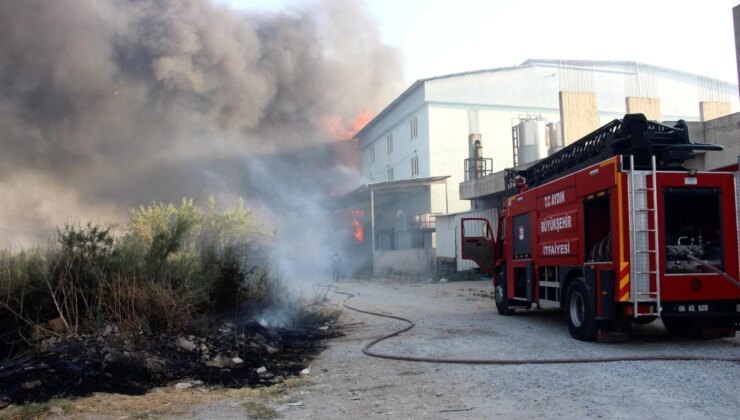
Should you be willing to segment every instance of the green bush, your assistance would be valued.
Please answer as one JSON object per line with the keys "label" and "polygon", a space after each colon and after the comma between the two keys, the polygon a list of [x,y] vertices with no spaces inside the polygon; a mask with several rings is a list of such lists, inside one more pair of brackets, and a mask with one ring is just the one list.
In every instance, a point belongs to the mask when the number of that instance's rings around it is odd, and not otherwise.
{"label": "green bush", "polygon": [[240,201],[235,207],[220,212],[212,199],[204,211],[191,200],[185,199],[179,205],[156,203],[131,210],[131,219],[126,227],[87,225],[67,225],[57,231],[56,242],[47,247],[17,252],[0,250],[0,311],[8,315],[0,325],[0,334],[20,324],[33,325],[58,317],[71,333],[100,326],[104,323],[114,323],[124,328],[152,331],[174,332],[182,330],[193,318],[201,314],[230,315],[256,311],[278,299],[281,291],[280,281],[269,270],[266,232]]}

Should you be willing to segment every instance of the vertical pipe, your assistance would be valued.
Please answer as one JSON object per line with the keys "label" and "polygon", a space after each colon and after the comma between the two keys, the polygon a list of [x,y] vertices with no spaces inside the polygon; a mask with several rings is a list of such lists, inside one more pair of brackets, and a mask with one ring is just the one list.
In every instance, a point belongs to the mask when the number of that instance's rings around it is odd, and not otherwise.
{"label": "vertical pipe", "polygon": [[374,199],[374,190],[372,189],[370,190],[371,222],[371,262],[370,260],[371,266],[371,273],[374,274],[374,263],[375,241],[375,222]]}

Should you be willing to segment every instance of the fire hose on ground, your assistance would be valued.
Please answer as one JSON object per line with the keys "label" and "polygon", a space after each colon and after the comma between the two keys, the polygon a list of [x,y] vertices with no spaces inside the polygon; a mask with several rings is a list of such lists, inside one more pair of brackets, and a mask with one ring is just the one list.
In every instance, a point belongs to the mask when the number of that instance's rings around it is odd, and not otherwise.
{"label": "fire hose on ground", "polygon": [[344,300],[343,305],[346,309],[365,314],[404,322],[408,324],[404,327],[370,341],[362,347],[362,353],[368,356],[377,358],[401,361],[446,364],[497,365],[528,365],[559,364],[576,364],[637,361],[715,361],[740,362],[740,356],[729,357],[713,356],[681,355],[640,355],[582,358],[521,359],[471,359],[412,356],[382,353],[370,349],[381,342],[400,335],[415,327],[415,323],[411,320],[403,317],[366,310],[351,306],[346,303],[356,295],[351,293],[339,291],[334,287],[334,293],[348,296]]}

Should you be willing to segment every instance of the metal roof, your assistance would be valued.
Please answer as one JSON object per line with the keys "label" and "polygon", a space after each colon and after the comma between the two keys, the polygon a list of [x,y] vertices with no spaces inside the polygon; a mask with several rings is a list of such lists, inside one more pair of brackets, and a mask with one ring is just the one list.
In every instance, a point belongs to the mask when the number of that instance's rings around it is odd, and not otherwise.
{"label": "metal roof", "polygon": [[339,208],[355,204],[362,201],[366,201],[370,199],[370,192],[378,192],[401,193],[434,184],[445,182],[451,176],[438,176],[379,182],[365,184],[341,196],[334,199],[333,207]]}
{"label": "metal roof", "polygon": [[[386,114],[415,90],[429,81],[486,73],[491,73],[503,71],[515,70],[539,66],[559,66],[561,63],[566,64],[569,60],[551,59],[528,59],[521,64],[516,66],[483,69],[449,74],[420,79],[415,82],[353,136],[357,138],[378,121]],[[674,74],[683,77],[697,78],[701,76],[695,74],[673,69],[631,61],[619,60],[582,60],[592,65],[618,67],[638,66]],[[728,87],[737,89],[738,85],[718,79],[719,83]]]}

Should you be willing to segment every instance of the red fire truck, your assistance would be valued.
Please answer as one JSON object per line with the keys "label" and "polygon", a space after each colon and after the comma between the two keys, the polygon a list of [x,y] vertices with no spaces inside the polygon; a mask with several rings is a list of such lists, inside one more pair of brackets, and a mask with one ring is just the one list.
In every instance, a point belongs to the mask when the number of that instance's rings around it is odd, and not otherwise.
{"label": "red fire truck", "polygon": [[476,261],[481,270],[492,275],[497,310],[502,315],[512,315],[517,308],[559,308],[566,311],[569,332],[576,339],[588,341],[626,336],[633,323],[647,323],[659,317],[670,334],[686,337],[733,336],[740,325],[739,212],[740,183],[737,173],[688,170],[682,165],[698,151],[722,150],[721,146],[690,143],[686,124],[681,120],[673,127],[647,120],[643,114],[629,114],[610,123],[552,155],[523,170],[506,170],[506,183],[509,196],[504,198],[494,236],[491,220],[469,218],[461,221],[462,257]]}

